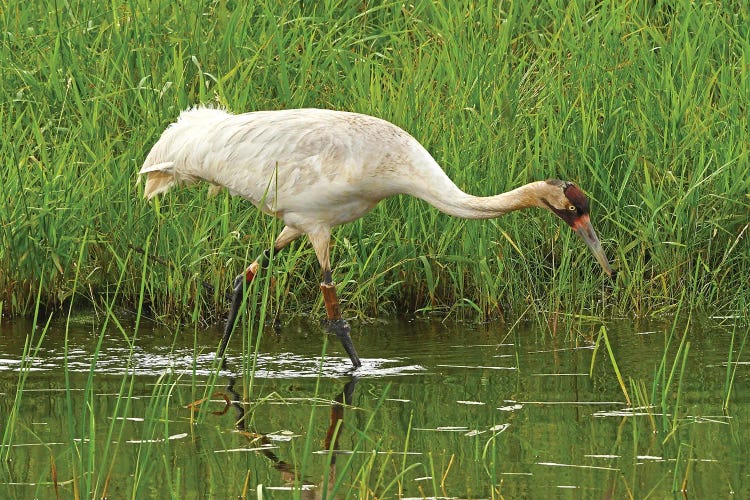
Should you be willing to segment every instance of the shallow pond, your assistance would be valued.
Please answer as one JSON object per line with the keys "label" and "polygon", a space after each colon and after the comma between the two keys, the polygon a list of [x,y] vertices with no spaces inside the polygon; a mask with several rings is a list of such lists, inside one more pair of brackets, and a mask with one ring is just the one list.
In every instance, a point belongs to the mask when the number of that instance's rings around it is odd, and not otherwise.
{"label": "shallow pond", "polygon": [[[306,497],[330,492],[349,497],[570,498],[652,498],[677,497],[750,497],[748,365],[740,347],[749,330],[731,318],[712,318],[690,323],[607,321],[609,352],[603,339],[594,347],[602,323],[559,317],[555,336],[549,323],[476,325],[422,320],[354,324],[353,337],[364,365],[353,377],[336,337],[326,335],[316,321],[300,320],[262,333],[256,357],[239,353],[257,349],[237,332],[229,347],[225,369],[218,368],[213,354],[221,327],[169,329],[141,323],[136,336],[133,322],[110,320],[104,329],[100,321],[84,316],[33,330],[26,320],[2,324],[0,334],[0,498],[138,497],[217,498],[289,498],[291,489]],[[722,409],[729,394],[728,411]]]}

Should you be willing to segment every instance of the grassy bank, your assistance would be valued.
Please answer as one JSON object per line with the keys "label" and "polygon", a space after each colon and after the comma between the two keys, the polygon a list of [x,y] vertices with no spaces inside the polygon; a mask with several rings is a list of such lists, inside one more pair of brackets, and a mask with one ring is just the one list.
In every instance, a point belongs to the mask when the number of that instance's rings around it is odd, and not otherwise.
{"label": "grassy bank", "polygon": [[[211,2],[159,3],[134,0],[126,2],[23,2],[1,7],[0,146],[2,201],[0,208],[0,300],[5,313],[31,315],[38,292],[49,307],[67,302],[76,289],[76,303],[100,301],[117,282],[122,304],[134,304],[142,291],[155,316],[175,315],[209,320],[225,310],[224,292],[233,276],[272,242],[281,225],[226,194],[210,199],[205,188],[175,192],[152,204],[144,203],[135,175],[152,143],[182,109],[198,103],[214,103],[235,111],[300,107],[326,107],[374,114],[399,124],[422,142],[460,187],[475,194],[490,195],[536,179],[556,177],[577,181],[593,198],[593,220],[611,260],[620,271],[616,284],[608,284],[581,242],[558,221],[542,211],[513,214],[491,222],[450,219],[420,201],[401,197],[385,201],[364,219],[336,230],[333,260],[347,316],[419,311],[459,316],[517,317],[525,312],[550,311],[604,315],[672,313],[682,296],[691,307],[710,311],[737,311],[750,297],[750,177],[747,109],[750,99],[750,11],[740,2],[606,2],[506,2],[467,9],[460,2],[369,5],[358,1],[298,2],[281,7],[275,2]],[[318,287],[319,271],[310,246],[303,240],[275,258],[271,311],[322,313]]]}

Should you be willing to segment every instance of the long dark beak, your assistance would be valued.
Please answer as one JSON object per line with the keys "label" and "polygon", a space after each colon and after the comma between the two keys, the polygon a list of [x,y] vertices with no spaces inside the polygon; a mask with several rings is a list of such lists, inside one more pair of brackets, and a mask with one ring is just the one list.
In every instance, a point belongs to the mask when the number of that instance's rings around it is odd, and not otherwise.
{"label": "long dark beak", "polygon": [[581,238],[589,248],[594,256],[608,276],[612,277],[613,271],[603,250],[600,242],[592,226],[588,215],[581,215],[570,225],[573,229]]}

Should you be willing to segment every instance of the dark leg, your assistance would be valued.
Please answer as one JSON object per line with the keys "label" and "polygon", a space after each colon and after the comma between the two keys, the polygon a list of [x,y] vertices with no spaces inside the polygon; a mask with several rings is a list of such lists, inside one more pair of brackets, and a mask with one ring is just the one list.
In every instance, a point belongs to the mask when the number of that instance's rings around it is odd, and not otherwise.
{"label": "dark leg", "polygon": [[243,297],[243,289],[246,283],[248,285],[251,283],[261,267],[265,267],[270,259],[270,251],[266,251],[247,268],[244,273],[237,276],[234,281],[233,286],[231,304],[226,323],[223,337],[219,349],[216,357],[223,358],[227,344],[231,336],[242,301]]}
{"label": "dark leg", "polygon": [[350,334],[350,327],[346,321],[341,318],[340,307],[336,292],[335,285],[331,280],[331,275],[330,270],[324,271],[324,283],[321,283],[320,287],[323,294],[328,320],[328,329],[336,334],[350,358],[355,369],[361,367],[361,362],[354,347]]}
{"label": "dark leg", "polygon": [[[245,283],[249,284],[253,280],[260,268],[266,267],[271,257],[271,251],[267,250],[259,257],[246,269],[244,273],[236,277],[233,284],[230,310],[228,315],[224,333],[219,349],[217,353],[217,357],[222,358],[232,333],[233,329],[243,298],[243,289]],[[298,230],[285,226],[277,238],[274,244],[274,252],[278,252],[301,234]]]}

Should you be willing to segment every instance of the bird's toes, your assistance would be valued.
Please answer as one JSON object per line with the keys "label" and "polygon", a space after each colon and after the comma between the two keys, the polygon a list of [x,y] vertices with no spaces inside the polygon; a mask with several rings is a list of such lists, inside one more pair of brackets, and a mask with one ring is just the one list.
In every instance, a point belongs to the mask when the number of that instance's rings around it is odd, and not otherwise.
{"label": "bird's toes", "polygon": [[346,320],[342,319],[334,320],[326,319],[322,321],[322,323],[330,333],[335,333],[337,336],[348,335],[352,329]]}

